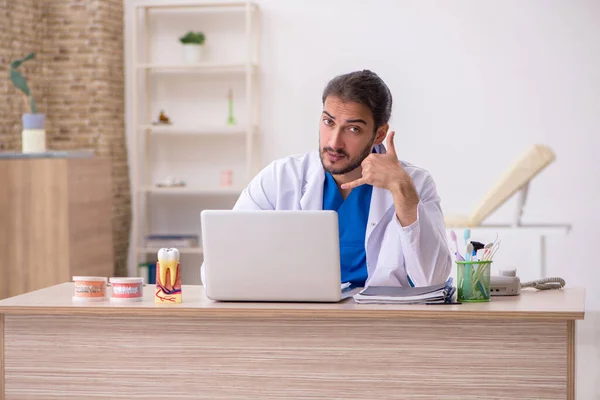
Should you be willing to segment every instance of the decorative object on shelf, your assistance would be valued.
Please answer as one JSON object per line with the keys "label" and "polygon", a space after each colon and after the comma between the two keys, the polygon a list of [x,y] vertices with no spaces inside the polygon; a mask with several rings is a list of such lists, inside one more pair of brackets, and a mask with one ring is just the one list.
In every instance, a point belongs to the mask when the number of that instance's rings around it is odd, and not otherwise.
{"label": "decorative object on shelf", "polygon": [[154,125],[172,125],[172,123],[170,119],[165,113],[162,109],[159,114],[158,120],[152,123]]}
{"label": "decorative object on shelf", "polygon": [[227,124],[230,125],[235,125],[236,123],[235,119],[233,115],[233,91],[231,88],[229,91],[228,100],[228,104],[229,112]]}
{"label": "decorative object on shelf", "polygon": [[230,187],[232,184],[232,174],[233,174],[232,170],[228,169],[227,170],[223,170],[221,173],[220,185],[223,187]]}
{"label": "decorative object on shelf", "polygon": [[191,64],[200,62],[203,57],[203,49],[205,40],[205,36],[203,32],[194,32],[190,31],[181,37],[179,39],[183,46],[183,53],[184,61]]}
{"label": "decorative object on shelf", "polygon": [[182,180],[178,180],[174,177],[170,176],[167,176],[166,178],[156,184],[157,187],[185,187],[186,185],[184,181]]}
{"label": "decorative object on shelf", "polygon": [[22,122],[23,126],[22,135],[22,153],[42,153],[46,151],[45,115],[41,113],[38,113],[35,101],[24,77],[17,69],[25,62],[35,57],[35,53],[31,52],[23,58],[13,61],[10,65],[10,78],[15,87],[23,92],[26,109],[29,109],[30,113],[26,113],[22,115]]}
{"label": "decorative object on shelf", "polygon": [[178,248],[162,248],[157,252],[158,260],[156,267],[156,282],[155,303],[182,303],[181,275],[179,258],[180,256]]}

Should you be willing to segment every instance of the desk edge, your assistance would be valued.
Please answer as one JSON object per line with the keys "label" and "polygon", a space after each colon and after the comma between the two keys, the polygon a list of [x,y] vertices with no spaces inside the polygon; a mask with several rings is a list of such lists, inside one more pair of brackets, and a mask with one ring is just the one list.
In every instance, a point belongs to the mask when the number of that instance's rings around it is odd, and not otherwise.
{"label": "desk edge", "polygon": [[125,307],[121,308],[67,307],[54,307],[22,306],[0,307],[0,314],[9,315],[88,315],[97,316],[184,317],[229,317],[238,318],[259,317],[263,318],[274,317],[311,318],[319,317],[324,318],[408,318],[429,319],[433,318],[442,319],[507,319],[550,320],[584,320],[586,311],[576,311],[554,312],[547,311],[539,312],[534,311],[528,312],[519,311],[515,312],[501,311],[464,311],[448,310],[443,306],[432,306],[430,311],[419,310],[375,309],[316,309],[254,308],[179,308],[175,307],[145,308]]}

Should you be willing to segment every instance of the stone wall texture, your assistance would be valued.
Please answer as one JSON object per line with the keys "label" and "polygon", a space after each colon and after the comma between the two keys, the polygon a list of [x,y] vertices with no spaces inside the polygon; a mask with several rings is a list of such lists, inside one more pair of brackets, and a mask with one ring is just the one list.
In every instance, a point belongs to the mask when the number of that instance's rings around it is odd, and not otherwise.
{"label": "stone wall texture", "polygon": [[0,74],[6,77],[0,80],[0,151],[21,151],[21,114],[26,110],[23,98],[8,78],[9,63],[34,51],[37,57],[21,67],[36,100],[38,111],[46,114],[47,148],[58,150],[93,149],[98,156],[108,157],[112,160],[113,196],[113,236],[115,251],[115,274],[123,277],[127,272],[127,258],[131,220],[131,201],[124,119],[123,1],[116,0],[0,0]]}

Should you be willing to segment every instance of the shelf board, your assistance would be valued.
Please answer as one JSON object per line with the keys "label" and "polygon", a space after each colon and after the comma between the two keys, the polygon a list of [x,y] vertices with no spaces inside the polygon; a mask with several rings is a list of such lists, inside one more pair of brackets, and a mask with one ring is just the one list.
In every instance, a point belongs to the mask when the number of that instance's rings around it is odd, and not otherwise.
{"label": "shelf board", "polygon": [[[137,65],[138,69],[148,70],[154,72],[183,72],[187,73],[191,72],[208,73],[245,73],[248,64],[242,63],[225,63],[203,62],[202,63],[192,64],[187,64],[183,63],[179,64],[142,63]],[[256,64],[249,64],[252,73],[256,67]]]}
{"label": "shelf board", "polygon": [[[217,126],[209,127],[211,126],[199,127],[181,127],[170,125],[142,125],[140,129],[148,130],[151,134],[156,135],[190,136],[206,136],[210,135],[215,136],[235,136],[246,135],[248,127],[242,126]],[[254,132],[255,128],[251,130]]]}
{"label": "shelf board", "polygon": [[232,187],[222,187],[206,188],[190,186],[180,187],[153,187],[145,187],[141,190],[150,194],[181,195],[239,195],[243,189]]}
{"label": "shelf board", "polygon": [[236,12],[245,11],[248,3],[250,11],[256,11],[257,7],[257,4],[253,2],[240,1],[218,2],[205,2],[201,3],[182,1],[174,1],[167,4],[142,4],[136,5],[136,7],[154,10],[164,10],[171,11],[173,10],[211,12],[225,11]]}
{"label": "shelf board", "polygon": [[[177,247],[178,251],[179,249],[180,254],[203,254],[203,249],[199,247]],[[157,247],[143,247],[137,249],[138,253],[142,254],[157,253],[161,249]]]}

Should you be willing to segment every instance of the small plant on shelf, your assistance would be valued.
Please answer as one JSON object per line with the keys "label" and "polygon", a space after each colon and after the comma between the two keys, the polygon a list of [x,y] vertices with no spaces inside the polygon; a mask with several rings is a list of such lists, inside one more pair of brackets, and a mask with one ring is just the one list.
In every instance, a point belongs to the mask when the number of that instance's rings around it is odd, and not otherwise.
{"label": "small plant on shelf", "polygon": [[180,42],[183,44],[188,44],[203,45],[205,41],[205,37],[204,33],[200,32],[195,32],[189,31],[189,32],[179,38]]}
{"label": "small plant on shelf", "polygon": [[10,65],[10,78],[15,87],[20,90],[24,94],[26,107],[30,109],[31,114],[37,114],[37,109],[35,101],[32,95],[25,78],[22,74],[18,69],[22,64],[31,59],[35,58],[35,53],[30,53],[23,58],[13,61]]}
{"label": "small plant on shelf", "polygon": [[22,116],[23,129],[22,132],[22,152],[27,153],[46,152],[45,115],[38,112],[34,98],[23,74],[19,71],[19,67],[27,61],[35,58],[35,53],[31,52],[21,59],[18,59],[10,63],[9,73],[10,79],[14,86],[22,92],[24,96],[24,100],[27,110]]}
{"label": "small plant on shelf", "polygon": [[183,55],[185,63],[195,63],[199,62],[202,58],[202,53],[203,47],[206,39],[203,32],[196,32],[190,31],[183,35],[179,39],[183,46]]}

